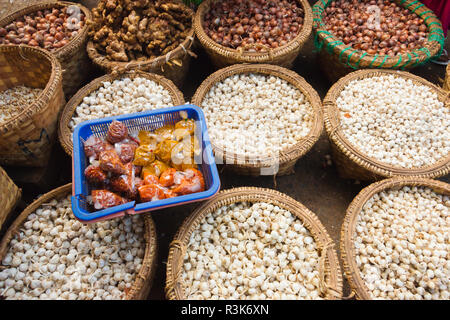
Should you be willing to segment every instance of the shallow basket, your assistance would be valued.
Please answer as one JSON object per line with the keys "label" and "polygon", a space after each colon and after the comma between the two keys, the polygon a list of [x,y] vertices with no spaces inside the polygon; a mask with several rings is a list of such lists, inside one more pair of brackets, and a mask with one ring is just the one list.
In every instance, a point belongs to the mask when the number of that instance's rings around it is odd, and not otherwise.
{"label": "shallow basket", "polygon": [[320,269],[321,282],[324,289],[323,293],[326,299],[340,299],[342,296],[342,277],[337,254],[334,248],[334,243],[324,227],[314,213],[310,211],[304,206],[290,197],[277,191],[269,189],[250,187],[242,187],[223,191],[220,192],[216,197],[197,208],[184,222],[175,236],[170,246],[167,263],[166,284],[166,298],[173,300],[181,300],[186,299],[184,291],[184,287],[190,284],[185,284],[180,277],[182,272],[182,267],[187,250],[191,235],[199,226],[207,215],[223,206],[238,202],[264,202],[276,205],[290,212],[302,221],[305,226],[311,233],[319,248],[322,262]]}
{"label": "shallow basket", "polygon": [[7,174],[1,166],[0,169],[0,227],[0,231],[3,224],[10,214],[14,209],[21,197],[21,189],[18,188]]}
{"label": "shallow basket", "polygon": [[4,165],[44,167],[47,163],[56,133],[58,115],[65,102],[62,87],[62,72],[61,65],[54,56],[44,50],[27,46],[5,45],[0,45],[0,92],[13,87],[23,85],[35,88],[43,88],[43,90],[34,102],[25,107],[21,113],[0,124],[0,164]]}
{"label": "shallow basket", "polygon": [[[206,200],[214,196],[220,190],[220,181],[210,144],[204,115],[201,109],[191,104],[174,107],[94,120],[84,122],[77,126],[73,134],[74,145],[73,160],[73,173],[74,191],[72,199],[72,207],[75,217],[83,222],[90,223],[102,220],[110,219],[128,214],[140,214],[155,210]],[[91,189],[85,177],[84,172],[89,163],[84,151],[84,142],[92,135],[101,138],[105,138],[111,123],[115,120],[122,122],[127,128],[130,134],[138,134],[140,130],[153,131],[168,124],[174,125],[183,119],[185,114],[190,119],[194,119],[196,125],[195,136],[198,140],[201,147],[201,155],[195,155],[194,160],[202,174],[204,178],[205,190],[200,192],[154,201],[138,203],[134,200],[124,204],[89,213],[87,201]]]}
{"label": "shallow basket", "polygon": [[[89,71],[92,67],[86,52],[87,33],[88,27],[85,25],[81,31],[65,46],[56,50],[52,51],[61,64],[63,71],[63,89],[66,97],[69,97],[75,93],[89,78]],[[77,6],[85,16],[85,21],[91,18],[91,12],[85,7],[77,3],[62,1],[44,1],[46,2],[32,4],[17,10],[0,20],[0,27],[4,27],[15,20],[25,15],[41,10],[73,6]]]}
{"label": "shallow basket", "polygon": [[[126,297],[127,300],[141,300],[146,299],[150,291],[156,269],[157,241],[156,229],[153,221],[150,215],[145,215],[143,218],[145,222],[145,234],[144,234],[146,245],[142,266],[131,288]],[[41,206],[49,202],[54,199],[61,199],[71,193],[72,189],[72,184],[69,183],[53,190],[43,195],[32,203],[20,214],[9,228],[0,243],[0,262],[8,251],[8,246],[15,234],[19,231],[29,215],[37,210]]]}
{"label": "shallow basket", "polygon": [[58,135],[60,143],[67,154],[71,156],[73,147],[72,140],[72,132],[69,126],[69,124],[75,112],[77,106],[82,102],[84,97],[88,96],[102,86],[103,82],[111,82],[126,77],[133,79],[137,77],[140,77],[148,79],[160,85],[169,92],[174,106],[184,104],[184,98],[182,93],[173,83],[173,82],[159,75],[140,71],[132,71],[113,75],[109,74],[100,77],[94,80],[79,90],[69,101],[64,108],[64,109],[59,120],[58,129]]}
{"label": "shallow basket", "polygon": [[406,72],[390,70],[370,70],[361,70],[353,72],[341,79],[331,87],[323,101],[325,123],[325,127],[331,143],[333,157],[337,167],[339,175],[344,178],[363,180],[378,180],[389,177],[398,176],[411,176],[429,178],[436,178],[446,175],[450,170],[450,154],[444,158],[432,165],[412,169],[397,167],[383,163],[364,154],[349,142],[345,137],[340,125],[339,112],[336,100],[342,91],[348,83],[354,80],[377,76],[388,75],[393,75],[412,80],[415,84],[428,86],[437,93],[439,100],[444,102],[448,108],[450,101],[450,97],[443,89],[429,82],[422,78]]}
{"label": "shallow basket", "polygon": [[[187,37],[178,47],[164,55],[154,58],[141,61],[134,60],[127,62],[112,61],[96,49],[93,42],[90,39],[87,44],[87,53],[92,62],[106,72],[115,74],[132,70],[139,70],[159,74],[173,81],[178,86],[182,86],[188,72],[191,58],[197,56],[190,50],[194,42],[194,29],[192,27]],[[188,10],[192,11],[191,9],[186,7]]]}
{"label": "shallow basket", "polygon": [[318,0],[312,9],[314,17],[313,29],[316,41],[316,45],[319,50],[319,64],[321,68],[331,82],[335,82],[340,78],[355,70],[372,68],[385,69],[395,69],[408,70],[426,62],[438,53],[442,49],[444,42],[444,37],[441,23],[434,13],[419,1],[415,0],[394,0],[395,3],[415,13],[423,19],[428,28],[429,36],[423,47],[404,54],[395,56],[381,55],[373,55],[361,50],[354,49],[350,46],[346,45],[338,38],[331,33],[327,31],[322,20],[322,16],[325,11],[325,9],[332,0]]}
{"label": "shallow basket", "polygon": [[355,240],[354,236],[358,217],[366,202],[376,194],[388,189],[400,189],[406,186],[415,187],[428,187],[438,193],[450,196],[450,184],[435,180],[422,178],[404,177],[397,177],[376,182],[363,189],[354,199],[348,207],[341,231],[341,240],[340,247],[344,270],[344,274],[350,284],[352,292],[358,299],[366,300],[371,299],[370,291],[366,286],[363,279],[361,278],[359,269],[356,263],[356,256],[354,244]]}
{"label": "shallow basket", "polygon": [[272,175],[273,168],[278,164],[279,168],[275,175],[286,175],[294,173],[294,167],[299,158],[306,154],[318,140],[323,129],[323,119],[321,107],[321,101],[319,96],[312,86],[307,83],[306,80],[293,71],[275,65],[259,64],[237,64],[219,70],[209,76],[200,86],[196,91],[192,99],[192,103],[201,107],[204,98],[214,84],[236,74],[254,73],[274,76],[285,80],[302,92],[310,103],[314,111],[314,120],[309,135],[303,138],[290,148],[281,151],[278,158],[274,155],[270,155],[264,158],[253,158],[226,152],[216,145],[213,141],[211,142],[216,158],[223,161],[226,167],[236,173],[244,175],[257,176],[261,175],[264,169]]}
{"label": "shallow basket", "polygon": [[311,8],[307,0],[297,0],[302,6],[305,13],[303,26],[299,33],[294,39],[284,46],[274,49],[270,48],[264,52],[251,52],[225,47],[212,40],[205,32],[203,26],[204,16],[209,10],[212,3],[219,0],[206,0],[201,3],[196,12],[194,22],[194,27],[197,38],[209,56],[213,63],[218,68],[222,68],[233,64],[242,63],[267,63],[290,68],[300,51],[312,32],[313,16]]}

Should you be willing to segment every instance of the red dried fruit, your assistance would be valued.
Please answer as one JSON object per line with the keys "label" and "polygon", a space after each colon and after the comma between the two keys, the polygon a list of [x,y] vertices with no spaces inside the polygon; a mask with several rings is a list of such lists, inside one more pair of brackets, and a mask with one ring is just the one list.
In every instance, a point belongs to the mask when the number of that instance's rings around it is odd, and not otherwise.
{"label": "red dried fruit", "polygon": [[106,149],[106,144],[104,140],[93,135],[92,135],[85,141],[84,146],[84,151],[87,157],[91,159],[98,160],[100,153]]}
{"label": "red dried fruit", "polygon": [[114,120],[110,125],[106,137],[107,141],[113,144],[117,143],[122,141],[128,137],[128,130],[124,124],[116,120]]}
{"label": "red dried fruit", "polygon": [[110,191],[106,190],[93,190],[91,196],[92,194],[92,202],[95,209],[98,210],[104,209],[127,203],[128,201],[124,198]]}
{"label": "red dried fruit", "polygon": [[105,183],[107,179],[107,174],[98,166],[94,165],[90,165],[85,169],[84,173],[86,178],[90,183],[97,184],[101,184]]}
{"label": "red dried fruit", "polygon": [[135,142],[123,142],[119,143],[116,143],[115,146],[116,152],[118,153],[119,157],[124,164],[131,162],[134,158],[135,152],[138,146]]}
{"label": "red dried fruit", "polygon": [[124,166],[115,150],[113,149],[111,150],[106,150],[100,153],[99,159],[100,163],[100,168],[105,171],[110,172],[115,175],[122,175],[127,173],[126,167]]}

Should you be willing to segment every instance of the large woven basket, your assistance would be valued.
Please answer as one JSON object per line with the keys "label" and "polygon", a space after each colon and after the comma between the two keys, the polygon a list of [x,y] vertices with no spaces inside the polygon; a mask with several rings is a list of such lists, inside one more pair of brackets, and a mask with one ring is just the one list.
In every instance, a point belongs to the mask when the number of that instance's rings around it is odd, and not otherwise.
{"label": "large woven basket", "polygon": [[1,166],[0,169],[0,231],[3,224],[17,204],[20,199],[21,195],[21,189],[18,188],[7,174]]}
{"label": "large woven basket", "polygon": [[184,289],[187,284],[180,278],[185,255],[187,251],[191,235],[199,226],[205,216],[223,206],[238,202],[264,202],[276,205],[290,212],[295,216],[300,219],[305,226],[311,233],[319,248],[323,263],[321,266],[321,279],[324,289],[324,297],[327,299],[338,299],[342,298],[342,277],[337,254],[334,248],[334,243],[324,227],[319,220],[316,215],[300,203],[288,196],[277,191],[269,189],[249,187],[243,187],[222,191],[212,199],[206,202],[199,207],[186,219],[174,238],[170,246],[167,263],[166,284],[166,298],[173,300],[181,300],[186,299]]}
{"label": "large woven basket", "polygon": [[431,10],[424,6],[420,1],[412,0],[393,0],[398,4],[406,8],[415,13],[423,19],[428,28],[429,36],[423,48],[413,50],[409,53],[395,56],[379,55],[371,55],[364,51],[354,49],[350,46],[346,45],[338,38],[331,33],[327,31],[322,20],[325,9],[332,0],[319,0],[313,7],[314,20],[313,27],[316,41],[316,45],[320,51],[319,56],[319,64],[330,81],[334,82],[343,76],[355,70],[371,68],[394,69],[408,70],[427,61],[440,52],[444,44],[444,39],[442,25],[440,21]]}
{"label": "large woven basket", "polygon": [[263,52],[252,52],[229,48],[221,45],[212,40],[205,32],[203,26],[204,16],[209,10],[212,3],[219,0],[206,0],[201,3],[196,12],[194,22],[194,27],[197,38],[211,59],[213,63],[218,69],[230,65],[240,63],[266,63],[283,66],[290,69],[304,44],[308,39],[312,31],[313,17],[311,8],[307,0],[296,0],[301,4],[304,9],[305,14],[303,26],[299,33],[294,39],[284,46],[279,47],[275,49],[270,48]]}
{"label": "large woven basket", "polygon": [[19,114],[0,125],[0,164],[5,165],[32,166],[45,166],[47,162],[56,133],[58,115],[65,102],[62,87],[62,72],[61,65],[53,55],[44,50],[27,46],[4,45],[0,47],[0,92],[13,87],[23,85],[36,88],[43,88],[43,91],[33,103],[25,107],[23,111]]}
{"label": "large woven basket", "polygon": [[[139,70],[159,74],[173,81],[178,86],[182,86],[188,72],[191,58],[197,56],[191,50],[194,40],[194,29],[192,28],[186,38],[178,47],[164,55],[156,58],[140,61],[120,62],[110,60],[96,49],[93,42],[90,39],[87,45],[87,51],[89,56],[93,63],[108,73],[119,73],[132,70]],[[189,8],[185,7],[190,11],[192,11],[192,16],[194,15],[193,11]]]}
{"label": "large woven basket", "polygon": [[[88,29],[85,25],[82,30],[65,46],[56,50],[52,51],[61,64],[63,71],[63,89],[66,96],[68,98],[76,92],[89,78],[89,71],[91,68],[91,62],[90,62],[86,52],[87,32]],[[0,27],[3,27],[24,15],[32,13],[41,10],[73,6],[77,6],[85,16],[85,20],[90,19],[91,15],[90,11],[83,6],[77,3],[62,1],[44,1],[46,2],[32,4],[17,10],[0,20]]]}
{"label": "large woven basket", "polygon": [[261,175],[261,168],[272,168],[277,162],[279,165],[279,169],[276,175],[287,175],[293,173],[295,165],[299,158],[308,152],[320,137],[323,127],[323,118],[321,108],[321,101],[316,91],[300,76],[296,73],[292,71],[279,66],[263,64],[237,64],[218,70],[207,78],[196,91],[192,99],[192,103],[201,107],[205,96],[214,84],[236,74],[255,73],[275,76],[285,80],[302,92],[310,103],[314,111],[314,120],[309,134],[300,140],[293,146],[280,152],[279,156],[274,155],[258,158],[253,158],[226,152],[212,141],[213,150],[217,159],[222,159],[226,167],[239,174],[255,176]]}
{"label": "large woven basket", "polygon": [[325,125],[331,144],[333,157],[337,166],[338,172],[342,178],[346,178],[362,180],[379,180],[387,177],[400,176],[412,176],[430,178],[436,178],[446,175],[450,170],[450,154],[444,158],[432,165],[411,169],[396,167],[386,164],[367,156],[350,143],[345,137],[340,124],[339,110],[336,101],[337,98],[348,83],[354,80],[383,75],[393,75],[412,80],[415,84],[428,86],[437,94],[440,101],[444,102],[448,108],[450,105],[450,97],[443,89],[429,82],[422,78],[406,72],[390,70],[378,70],[370,69],[356,71],[349,74],[334,84],[328,92],[323,102]]}
{"label": "large woven basket", "polygon": [[[151,288],[156,267],[157,243],[157,237],[154,223],[150,215],[143,215],[145,223],[145,234],[144,234],[146,246],[141,269],[140,269],[132,286],[126,297],[127,300],[140,300],[147,299],[147,297]],[[42,205],[48,203],[54,199],[61,199],[72,193],[72,184],[70,183],[53,190],[41,196],[27,207],[17,218],[9,228],[0,243],[0,262],[7,252],[8,248],[10,242],[26,220],[29,215],[37,210]]]}
{"label": "large woven basket", "polygon": [[132,79],[138,77],[142,77],[153,81],[164,87],[170,94],[174,106],[180,105],[184,104],[184,98],[182,93],[173,83],[173,82],[159,75],[140,71],[131,71],[129,72],[104,75],[92,81],[77,92],[69,101],[64,108],[64,109],[59,120],[58,133],[59,140],[66,153],[71,156],[73,147],[72,140],[72,132],[69,125],[77,106],[82,102],[83,98],[89,95],[103,85],[103,82],[109,81],[110,82],[123,77],[128,77]]}
{"label": "large woven basket", "polygon": [[356,261],[356,256],[354,244],[355,240],[356,225],[358,220],[358,216],[362,210],[366,202],[376,194],[385,190],[390,189],[398,190],[406,186],[415,187],[428,187],[440,194],[450,196],[450,185],[440,181],[422,178],[404,177],[397,177],[376,182],[363,189],[354,199],[348,207],[341,231],[341,241],[340,245],[345,277],[348,279],[353,294],[359,299],[367,300],[371,298],[370,292],[360,274]]}

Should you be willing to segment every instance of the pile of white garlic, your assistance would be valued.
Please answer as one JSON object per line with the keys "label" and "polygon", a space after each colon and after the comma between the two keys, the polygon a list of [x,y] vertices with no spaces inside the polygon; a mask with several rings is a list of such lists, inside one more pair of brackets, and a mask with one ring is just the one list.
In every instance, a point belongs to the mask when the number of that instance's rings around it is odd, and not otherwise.
{"label": "pile of white garlic", "polygon": [[382,162],[396,167],[409,168],[416,168],[430,165],[449,155],[450,149],[450,108],[438,99],[438,95],[427,86],[415,84],[412,80],[392,75],[384,75],[350,81],[342,91],[336,101],[340,114],[340,124],[345,137],[348,141],[366,155]]}
{"label": "pile of white garlic", "polygon": [[195,300],[204,299],[321,299],[319,267],[319,257],[316,243],[310,232],[305,228],[300,220],[288,211],[272,204],[239,202],[222,207],[207,215],[192,234],[184,260],[181,277],[184,283],[186,298]]}
{"label": "pile of white garlic", "polygon": [[173,102],[169,91],[159,84],[149,79],[138,77],[132,79],[125,77],[121,79],[117,79],[112,82],[105,81],[100,87],[89,95],[83,98],[83,102],[77,107],[69,124],[71,131],[80,123],[84,121],[118,115],[140,112],[173,106]]}
{"label": "pile of white garlic", "polygon": [[36,100],[36,99],[43,90],[44,89],[38,88],[32,88],[24,86],[17,86],[0,92],[0,124],[5,122],[21,113],[23,110]]}
{"label": "pile of white garlic", "polygon": [[100,300],[123,299],[133,283],[142,265],[145,249],[143,217],[134,216],[86,225],[82,224],[73,217],[70,196],[59,201],[53,200],[29,215],[19,231],[10,242],[8,251],[1,262],[0,269],[0,296],[10,299],[39,299]]}
{"label": "pile of white garlic", "polygon": [[215,145],[230,153],[253,157],[273,155],[294,145],[302,138],[307,136],[311,130],[314,117],[313,108],[302,92],[285,80],[271,75],[249,73],[233,75],[213,85],[202,101],[201,106],[205,112],[210,136]]}
{"label": "pile of white garlic", "polygon": [[429,188],[421,187],[404,187],[398,190],[391,189],[374,195],[371,199],[367,201],[358,217],[354,236],[355,240],[356,261],[361,276],[373,299],[437,299],[448,300],[450,296],[450,262],[449,258],[450,246],[450,197],[438,194]]}

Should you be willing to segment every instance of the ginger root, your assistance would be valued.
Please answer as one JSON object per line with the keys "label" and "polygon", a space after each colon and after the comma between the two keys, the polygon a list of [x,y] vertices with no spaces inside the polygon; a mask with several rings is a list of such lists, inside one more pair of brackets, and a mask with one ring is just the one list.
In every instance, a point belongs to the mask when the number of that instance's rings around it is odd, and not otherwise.
{"label": "ginger root", "polygon": [[100,0],[96,8],[92,9],[93,19],[89,22],[90,28],[89,35],[97,49],[109,59],[115,61],[127,62],[131,60],[157,57],[163,55],[176,48],[185,40],[192,28],[193,11],[182,3],[166,0],[157,0],[153,1],[147,0]]}

